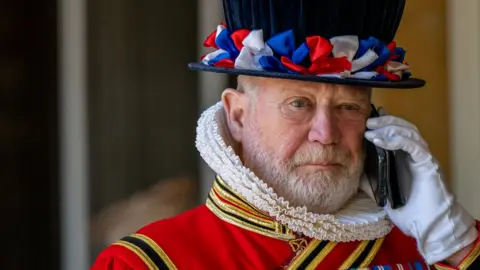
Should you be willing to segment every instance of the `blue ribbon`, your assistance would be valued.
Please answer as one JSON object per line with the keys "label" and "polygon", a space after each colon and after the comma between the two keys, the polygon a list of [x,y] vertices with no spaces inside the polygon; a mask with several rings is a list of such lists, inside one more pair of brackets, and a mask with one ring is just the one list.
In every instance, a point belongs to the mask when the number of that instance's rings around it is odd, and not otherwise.
{"label": "blue ribbon", "polygon": [[208,61],[208,65],[214,66],[212,65],[214,65],[221,60],[226,58],[231,59],[230,54],[231,53],[225,52],[222,53],[218,55],[214,58]]}
{"label": "blue ribbon", "polygon": [[396,47],[395,51],[395,55],[399,56],[396,59],[395,57],[395,61],[402,62],[404,61],[405,56],[406,52],[403,48],[399,47]]}
{"label": "blue ribbon", "polygon": [[228,52],[230,56],[230,59],[235,60],[238,56],[240,52],[236,47],[231,37],[230,36],[230,32],[226,29],[224,29],[224,30],[220,32],[215,41],[218,47]]}
{"label": "blue ribbon", "polygon": [[354,59],[355,59],[362,56],[370,49],[374,50],[377,55],[379,56],[374,62],[358,71],[371,71],[378,66],[384,63],[388,60],[391,55],[391,53],[383,42],[373,37],[369,37],[368,39],[364,40],[360,40],[359,44],[359,48]]}
{"label": "blue ribbon", "polygon": [[259,61],[260,65],[267,71],[281,72],[288,73],[292,73],[292,71],[287,68],[282,64],[280,60],[273,56],[260,56]]}
{"label": "blue ribbon", "polygon": [[[297,48],[295,48],[295,37],[292,29],[273,35],[266,43],[271,48],[275,55],[286,57],[291,60],[294,64],[299,65],[311,54],[306,42],[304,42]],[[369,37],[368,39],[360,40],[358,49],[353,59],[357,59],[365,54],[369,49],[374,50],[379,57],[372,63],[358,71],[372,71],[378,66],[383,64],[392,56],[385,43],[373,37]],[[234,61],[238,56],[240,52],[236,47],[231,37],[231,33],[225,28],[216,38],[216,43],[219,48],[227,51],[220,54],[208,62],[209,65],[214,65],[219,61],[223,59],[228,58]],[[259,61],[260,65],[267,71],[290,73],[298,73],[287,68],[281,63],[280,59],[275,56],[260,56]],[[394,53],[397,57],[393,60],[403,63],[405,56],[405,49],[397,47]],[[380,74],[371,79],[377,81],[386,81],[387,77],[383,74]],[[411,72],[404,72],[401,79],[407,79],[411,76]]]}
{"label": "blue ribbon", "polygon": [[302,63],[307,56],[309,56],[310,52],[310,51],[306,43],[307,42],[305,42],[301,44],[294,52],[291,59],[293,63],[298,65]]}
{"label": "blue ribbon", "polygon": [[[309,56],[310,51],[306,43],[302,43],[296,50],[295,47],[295,39],[294,35],[293,30],[288,30],[277,34],[271,37],[266,43],[272,50],[277,55],[286,57],[292,61],[295,64],[299,65],[304,61],[305,57]],[[259,60],[260,63],[265,70],[272,71],[278,71],[292,73],[298,73],[287,68],[283,65],[279,59],[274,56],[262,56]]]}
{"label": "blue ribbon", "polygon": [[295,48],[295,40],[293,32],[293,30],[288,30],[277,34],[273,36],[266,42],[272,49],[276,54],[290,58]]}

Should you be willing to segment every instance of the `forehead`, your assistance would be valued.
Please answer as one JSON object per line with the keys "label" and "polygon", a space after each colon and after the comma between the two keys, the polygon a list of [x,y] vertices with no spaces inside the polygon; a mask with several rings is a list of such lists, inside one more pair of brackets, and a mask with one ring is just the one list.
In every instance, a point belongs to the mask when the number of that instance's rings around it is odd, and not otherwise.
{"label": "forehead", "polygon": [[370,99],[370,88],[353,86],[324,83],[285,79],[258,77],[249,77],[242,79],[252,87],[262,91],[259,92],[270,95],[277,95],[282,96],[291,94],[304,93],[319,96],[327,96],[336,97],[334,96],[365,99]]}

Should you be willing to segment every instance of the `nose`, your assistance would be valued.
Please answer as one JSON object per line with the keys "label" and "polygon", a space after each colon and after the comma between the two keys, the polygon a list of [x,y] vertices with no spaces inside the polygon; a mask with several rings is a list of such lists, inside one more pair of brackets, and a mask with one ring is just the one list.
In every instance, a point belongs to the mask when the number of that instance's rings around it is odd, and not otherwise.
{"label": "nose", "polygon": [[312,121],[311,128],[308,135],[309,142],[318,142],[325,145],[337,144],[340,139],[340,133],[338,127],[338,118],[337,120],[334,113],[333,113],[331,108],[326,107],[322,107],[317,109],[315,116]]}

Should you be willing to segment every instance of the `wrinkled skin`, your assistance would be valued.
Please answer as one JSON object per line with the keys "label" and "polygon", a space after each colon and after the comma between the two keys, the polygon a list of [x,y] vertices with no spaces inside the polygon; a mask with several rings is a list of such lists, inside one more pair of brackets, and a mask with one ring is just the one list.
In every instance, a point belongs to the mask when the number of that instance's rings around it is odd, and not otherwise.
{"label": "wrinkled skin", "polygon": [[255,172],[257,176],[271,186],[277,194],[290,202],[294,206],[306,206],[309,211],[323,214],[334,212],[342,207],[358,191],[359,179],[363,171],[363,139],[366,121],[370,113],[370,89],[350,86],[268,78],[239,76],[239,89],[228,89],[224,91],[222,98],[227,118],[228,127],[233,137],[240,145],[239,153],[245,166]]}

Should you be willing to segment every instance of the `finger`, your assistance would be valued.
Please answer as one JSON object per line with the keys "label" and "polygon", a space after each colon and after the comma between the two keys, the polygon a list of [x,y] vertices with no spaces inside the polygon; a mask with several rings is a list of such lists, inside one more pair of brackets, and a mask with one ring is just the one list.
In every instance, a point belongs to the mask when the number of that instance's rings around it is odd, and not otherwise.
{"label": "finger", "polygon": [[419,163],[424,161],[430,158],[430,155],[426,149],[415,141],[409,138],[400,136],[394,136],[394,137],[383,139],[385,138],[381,138],[375,137],[372,139],[366,138],[370,141],[377,146],[387,150],[391,150],[394,151],[398,150],[402,150],[408,153],[415,162]]}
{"label": "finger", "polygon": [[380,117],[381,116],[386,116],[387,114],[387,112],[385,108],[383,107],[379,107],[377,110],[377,111]]}
{"label": "finger", "polygon": [[400,126],[412,129],[413,130],[418,131],[417,127],[411,123],[401,118],[395,116],[389,115],[385,116],[383,116],[370,118],[368,119],[366,124],[368,129],[374,129],[392,125]]}
{"label": "finger", "polygon": [[423,147],[428,148],[428,145],[426,141],[422,138],[418,132],[408,128],[397,126],[388,126],[380,128],[373,130],[368,131],[365,133],[372,133],[374,134],[365,135],[370,137],[387,138],[397,136],[403,136],[411,139],[420,143]]}

